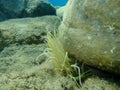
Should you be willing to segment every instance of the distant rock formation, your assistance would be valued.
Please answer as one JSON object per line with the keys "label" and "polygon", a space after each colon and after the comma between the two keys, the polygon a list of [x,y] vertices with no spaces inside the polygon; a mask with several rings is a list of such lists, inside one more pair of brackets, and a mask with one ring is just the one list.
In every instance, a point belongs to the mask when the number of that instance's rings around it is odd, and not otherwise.
{"label": "distant rock formation", "polygon": [[47,1],[49,0],[0,0],[0,21],[6,20],[7,19],[16,18],[29,17],[33,17],[47,15],[56,15],[56,11],[54,7]]}

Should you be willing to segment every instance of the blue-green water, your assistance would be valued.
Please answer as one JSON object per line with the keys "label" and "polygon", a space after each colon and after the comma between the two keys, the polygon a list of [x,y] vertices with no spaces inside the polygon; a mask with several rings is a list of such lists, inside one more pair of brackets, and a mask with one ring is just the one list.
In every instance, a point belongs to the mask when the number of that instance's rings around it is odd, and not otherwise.
{"label": "blue-green water", "polygon": [[50,2],[55,6],[62,6],[66,5],[66,4],[68,0],[47,0]]}

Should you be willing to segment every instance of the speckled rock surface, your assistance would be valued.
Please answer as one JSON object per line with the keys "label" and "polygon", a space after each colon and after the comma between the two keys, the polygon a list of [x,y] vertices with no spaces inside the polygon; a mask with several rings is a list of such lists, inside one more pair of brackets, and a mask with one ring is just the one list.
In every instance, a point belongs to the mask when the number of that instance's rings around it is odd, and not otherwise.
{"label": "speckled rock surface", "polygon": [[78,60],[82,61],[87,64],[98,68],[106,71],[115,73],[120,74],[120,1],[118,0],[114,1],[114,0],[75,0],[69,0],[68,4],[67,4],[65,12],[64,11],[63,21],[59,29],[60,29],[62,41],[63,45],[64,43],[65,48],[71,55],[75,56]]}

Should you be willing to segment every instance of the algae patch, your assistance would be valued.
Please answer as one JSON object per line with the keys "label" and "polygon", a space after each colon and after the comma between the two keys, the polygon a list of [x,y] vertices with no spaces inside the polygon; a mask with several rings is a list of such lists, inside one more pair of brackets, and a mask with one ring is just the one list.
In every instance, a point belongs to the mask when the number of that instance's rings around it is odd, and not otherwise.
{"label": "algae patch", "polygon": [[70,58],[69,58],[67,50],[66,52],[63,45],[60,41],[59,38],[59,32],[57,33],[53,33],[55,34],[48,33],[46,40],[47,42],[48,47],[45,53],[46,53],[47,56],[49,60],[53,63],[55,70],[61,74],[61,75],[69,77],[73,79],[77,84],[78,86],[78,83],[81,87],[82,85],[81,79],[83,75],[84,77],[86,73],[86,72],[81,73],[81,70],[79,66],[78,67],[76,62],[75,64],[75,60],[74,60]]}

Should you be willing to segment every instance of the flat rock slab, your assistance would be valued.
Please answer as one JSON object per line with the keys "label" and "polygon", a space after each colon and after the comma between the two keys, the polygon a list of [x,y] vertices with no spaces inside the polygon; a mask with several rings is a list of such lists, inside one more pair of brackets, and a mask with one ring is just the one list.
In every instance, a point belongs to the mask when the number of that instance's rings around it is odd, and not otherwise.
{"label": "flat rock slab", "polygon": [[1,48],[0,46],[1,51],[4,47],[11,45],[9,44],[16,44],[20,45],[25,44],[36,44],[43,43],[44,41],[45,35],[46,37],[47,32],[52,32],[56,29],[57,29],[60,23],[60,21],[58,17],[56,16],[42,16],[44,17],[28,18],[17,19],[13,19],[6,21],[0,22],[0,44]]}

